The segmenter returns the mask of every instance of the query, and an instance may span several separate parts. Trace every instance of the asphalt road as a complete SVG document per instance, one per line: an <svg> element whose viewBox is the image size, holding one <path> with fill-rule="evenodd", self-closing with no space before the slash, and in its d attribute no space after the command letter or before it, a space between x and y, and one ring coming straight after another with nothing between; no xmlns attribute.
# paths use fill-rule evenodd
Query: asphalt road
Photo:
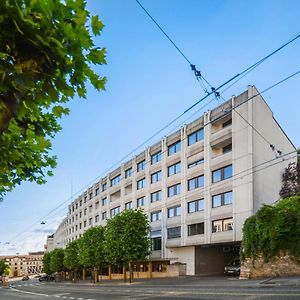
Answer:
<svg viewBox="0 0 300 300"><path fill-rule="evenodd" d="M119 299L150 299L201 299L205 300L222 299L247 299L256 300L265 299L300 300L300 284L289 284L281 285L277 283L257 281L254 280L248 281L237 280L236 278L218 278L214 277L208 278L202 278L190 277L188 278L180 278L153 280L137 281L132 284L125 284L122 282L104 282L98 285L94 285L87 283L71 284L73 283L52 283L44 282L40 283L35 279L24 282L14 282L10 288L0 289L0 300L7 300L30 299L34 300L53 299L78 300Z"/></svg>

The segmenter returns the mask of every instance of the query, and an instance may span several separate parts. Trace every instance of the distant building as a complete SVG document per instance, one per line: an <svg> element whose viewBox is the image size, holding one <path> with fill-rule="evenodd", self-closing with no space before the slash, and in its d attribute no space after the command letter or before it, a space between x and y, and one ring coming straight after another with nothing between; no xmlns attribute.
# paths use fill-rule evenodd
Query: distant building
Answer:
<svg viewBox="0 0 300 300"><path fill-rule="evenodd" d="M107 220L123 210L133 208L143 208L148 215L151 225L152 253L151 258L168 259L172 262L186 263L188 275L221 273L226 263L238 254L242 239L242 228L245 220L254 214L264 203L271 204L278 199L281 186L281 175L288 163L295 160L296 149L276 121L270 108L253 86L249 86L248 90L217 107L158 142L120 166L89 188L70 204L67 216L54 234L55 247L65 247L68 243L77 239L91 226L105 225ZM126 134L122 129L120 134Z"/></svg>
<svg viewBox="0 0 300 300"><path fill-rule="evenodd" d="M37 274L42 272L43 268L43 264L42 260L43 258L44 252L38 252L34 253L29 253L29 255L20 255L4 256L0 256L0 260L4 261L10 268L10 272L9 277L16 277L20 276Z"/></svg>

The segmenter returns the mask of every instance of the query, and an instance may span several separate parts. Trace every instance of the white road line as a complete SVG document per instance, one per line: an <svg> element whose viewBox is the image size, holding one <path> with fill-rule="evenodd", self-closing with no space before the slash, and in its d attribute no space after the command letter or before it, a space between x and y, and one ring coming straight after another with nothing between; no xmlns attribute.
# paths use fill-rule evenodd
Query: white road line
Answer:
<svg viewBox="0 0 300 300"><path fill-rule="evenodd" d="M20 293L27 294L28 294L40 296L49 297L49 295L47 294L36 293L32 292L24 291L13 288L10 289L12 290Z"/></svg>

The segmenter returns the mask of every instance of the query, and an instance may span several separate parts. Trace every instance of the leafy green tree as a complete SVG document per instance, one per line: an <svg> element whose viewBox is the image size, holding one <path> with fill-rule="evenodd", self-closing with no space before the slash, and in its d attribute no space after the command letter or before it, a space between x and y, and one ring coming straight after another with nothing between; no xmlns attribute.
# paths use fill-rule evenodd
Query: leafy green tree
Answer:
<svg viewBox="0 0 300 300"><path fill-rule="evenodd" d="M4 261L0 260L0 276L2 276L2 274L9 275L10 269L10 268L7 264L6 265Z"/></svg>
<svg viewBox="0 0 300 300"><path fill-rule="evenodd" d="M79 261L79 256L78 241L73 241L67 245L65 250L64 251L64 266L69 270L74 272L75 275L82 267Z"/></svg>
<svg viewBox="0 0 300 300"><path fill-rule="evenodd" d="M56 158L49 153L51 149L51 140L60 129L59 119L70 111L65 105L77 95L82 98L86 98L86 84L88 80L96 90L104 90L106 79L98 75L94 70L94 65L105 64L105 49L96 46L92 40L93 36L100 35L103 25L97 16L91 16L86 7L86 1L82 0L1 0L0 5L0 138L0 197L25 180L34 181L40 184L45 183L45 174L52 175L52 170L56 164Z"/></svg>
<svg viewBox="0 0 300 300"><path fill-rule="evenodd" d="M54 249L52 252L51 250L50 268L51 272L61 272L65 269L64 266L64 250L60 248L58 249Z"/></svg>
<svg viewBox="0 0 300 300"><path fill-rule="evenodd" d="M145 260L146 256L149 255L150 245L150 240L149 236L150 228L148 217L142 210L133 210L129 209L122 212L111 219L107 222L105 234L105 246L107 259L110 264L117 265L129 266L130 274L132 273L131 267L131 263L137 261Z"/></svg>
<svg viewBox="0 0 300 300"><path fill-rule="evenodd" d="M98 279L98 268L106 264L105 252L104 251L104 234L105 230L103 226L93 227L88 229L82 236L78 241L79 253L79 260L82 265L86 268L95 268L95 276L96 282Z"/></svg>
<svg viewBox="0 0 300 300"><path fill-rule="evenodd" d="M50 266L51 256L51 252L46 252L43 257L43 272L44 272L49 275L50 274L52 273Z"/></svg>

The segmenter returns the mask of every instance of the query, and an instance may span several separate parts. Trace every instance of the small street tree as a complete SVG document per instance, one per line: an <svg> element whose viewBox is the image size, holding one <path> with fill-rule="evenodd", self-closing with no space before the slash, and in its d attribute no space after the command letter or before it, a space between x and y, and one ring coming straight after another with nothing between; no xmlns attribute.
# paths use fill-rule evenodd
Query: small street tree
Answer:
<svg viewBox="0 0 300 300"><path fill-rule="evenodd" d="M300 194L300 163L292 162L293 163L289 163L288 167L287 167L282 175L282 187L280 191L280 195L282 198L289 197L294 196L292 195Z"/></svg>
<svg viewBox="0 0 300 300"><path fill-rule="evenodd" d="M104 89L106 79L95 72L93 65L105 64L105 49L95 45L92 38L100 35L103 25L97 16L92 16L86 8L86 0L49 0L45 1L13 0L1 0L0 5L0 152L0 198L24 180L34 181L40 184L45 183L45 174L52 175L51 169L56 166L56 157L50 154L51 146L51 140L60 129L59 119L70 111L65 105L77 95L82 98L86 97L86 84L88 80L97 91Z"/></svg>
<svg viewBox="0 0 300 300"><path fill-rule="evenodd" d="M111 219L107 221L105 236L106 244L105 242L106 255L109 263L115 265L129 266L130 282L132 278L132 267L131 263L133 262L145 260L146 256L149 255L150 247L150 237L149 239L150 227L148 217L142 210L134 210L130 209L122 212Z"/></svg>
<svg viewBox="0 0 300 300"><path fill-rule="evenodd" d="M1 277L4 273L7 277L8 274L9 276L10 268L7 264L6 265L4 261L0 260L0 275Z"/></svg>
<svg viewBox="0 0 300 300"><path fill-rule="evenodd" d="M55 249L52 251L51 252L50 267L51 273L56 272L60 272L64 271L64 250L62 249Z"/></svg>
<svg viewBox="0 0 300 300"><path fill-rule="evenodd" d="M78 241L73 241L67 245L65 250L64 251L64 264L65 268L73 272L73 279L77 273L82 267L79 261L79 256Z"/></svg>
<svg viewBox="0 0 300 300"><path fill-rule="evenodd" d="M98 279L98 271L99 267L102 268L102 266L106 264L106 261L104 249L104 233L105 229L101 226L96 226L98 227L93 227L88 229L82 236L78 241L79 253L79 260L82 265L86 268L90 268L94 269L94 279L97 283Z"/></svg>
<svg viewBox="0 0 300 300"><path fill-rule="evenodd" d="M44 272L49 275L52 273L50 265L51 257L51 252L46 252L43 257L43 272Z"/></svg>

